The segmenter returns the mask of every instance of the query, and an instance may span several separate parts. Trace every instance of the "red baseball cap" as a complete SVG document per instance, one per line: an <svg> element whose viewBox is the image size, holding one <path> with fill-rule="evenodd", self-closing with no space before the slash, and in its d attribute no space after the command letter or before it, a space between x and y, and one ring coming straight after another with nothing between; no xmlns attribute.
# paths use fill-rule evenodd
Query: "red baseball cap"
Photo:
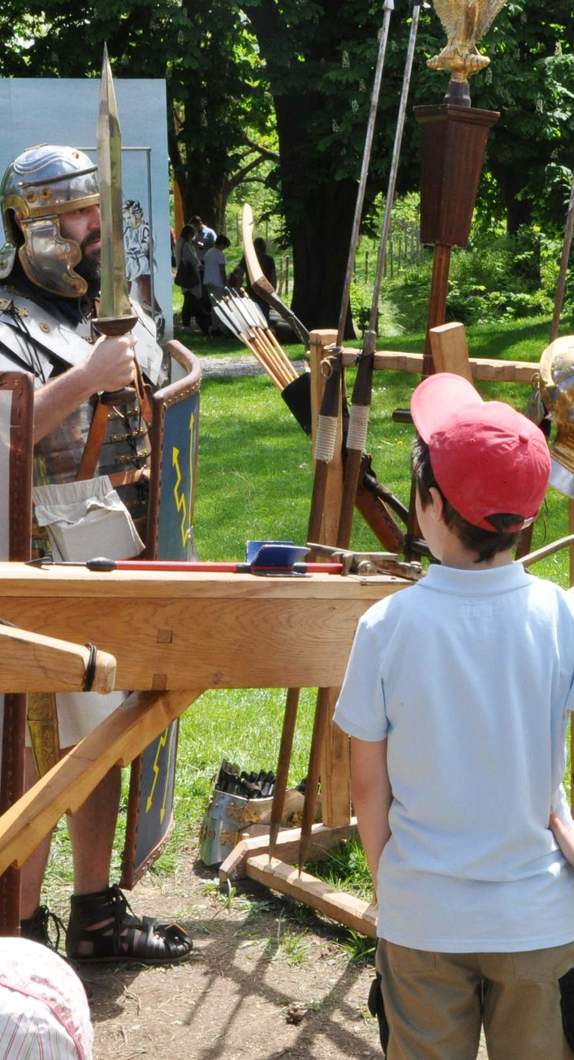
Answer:
<svg viewBox="0 0 574 1060"><path fill-rule="evenodd" d="M455 510L471 524L492 532L496 530L487 518L495 514L515 514L519 517L510 532L518 531L531 523L536 516L546 492L551 468L551 460L545 437L535 424L504 402L483 400L472 384L462 377L449 373L435 373L419 384L411 397L411 412L416 429L429 448L432 469L437 485Z"/></svg>

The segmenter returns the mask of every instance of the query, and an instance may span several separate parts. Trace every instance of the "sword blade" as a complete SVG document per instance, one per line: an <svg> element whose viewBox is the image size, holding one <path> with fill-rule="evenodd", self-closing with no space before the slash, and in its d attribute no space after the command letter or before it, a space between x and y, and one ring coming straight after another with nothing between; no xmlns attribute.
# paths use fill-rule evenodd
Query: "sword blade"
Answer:
<svg viewBox="0 0 574 1060"><path fill-rule="evenodd" d="M97 148L100 195L101 230L101 290L99 319L120 320L124 318L133 318L133 311L129 301L123 238L123 209L121 159L121 133L113 79L106 46L104 44L97 131Z"/></svg>

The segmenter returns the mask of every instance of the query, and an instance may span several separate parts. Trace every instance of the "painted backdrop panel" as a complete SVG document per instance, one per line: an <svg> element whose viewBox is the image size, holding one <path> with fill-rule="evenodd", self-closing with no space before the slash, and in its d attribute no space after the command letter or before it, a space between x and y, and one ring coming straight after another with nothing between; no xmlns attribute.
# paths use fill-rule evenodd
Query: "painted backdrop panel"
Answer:
<svg viewBox="0 0 574 1060"><path fill-rule="evenodd" d="M172 337L172 303L166 98L166 82L161 79L118 79L115 83L122 134L122 156L125 230L128 253L131 257L132 293L143 302L151 287L157 303L155 313L165 319L165 339ZM80 147L96 160L96 127L100 79L27 79L0 79L0 173L24 149L34 144L50 142ZM145 241L144 227L147 223L150 229L155 267L151 281L146 279L138 250Z"/></svg>

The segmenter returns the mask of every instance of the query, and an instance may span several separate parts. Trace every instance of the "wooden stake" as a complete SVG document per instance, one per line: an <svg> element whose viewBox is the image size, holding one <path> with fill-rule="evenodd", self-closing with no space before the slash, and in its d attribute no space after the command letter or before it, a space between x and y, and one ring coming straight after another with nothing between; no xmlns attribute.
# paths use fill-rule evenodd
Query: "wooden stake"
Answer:
<svg viewBox="0 0 574 1060"><path fill-rule="evenodd" d="M327 722L332 707L328 688L319 688L317 697L308 771L306 780L305 795L299 852L298 865L300 875L309 851L312 826L314 822L320 771L321 753L327 728Z"/></svg>
<svg viewBox="0 0 574 1060"><path fill-rule="evenodd" d="M265 855L249 857L245 865L248 877L313 908L354 930L371 938L376 938L376 908L373 904L349 894L340 891L306 873L297 872L293 866L273 859L270 863Z"/></svg>
<svg viewBox="0 0 574 1060"><path fill-rule="evenodd" d="M288 780L288 775L300 694L300 690L293 688L287 691L284 719L282 729L275 788L271 812L269 843L269 857L272 858L275 854L277 839L282 819Z"/></svg>

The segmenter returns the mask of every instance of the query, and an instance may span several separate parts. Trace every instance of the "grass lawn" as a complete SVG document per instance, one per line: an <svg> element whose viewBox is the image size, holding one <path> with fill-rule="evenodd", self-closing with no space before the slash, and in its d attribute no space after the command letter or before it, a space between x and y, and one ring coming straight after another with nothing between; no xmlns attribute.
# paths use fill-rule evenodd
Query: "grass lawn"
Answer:
<svg viewBox="0 0 574 1060"><path fill-rule="evenodd" d="M284 538L305 543L312 479L311 446L267 376L230 379L204 379L201 395L199 474L195 516L197 549L200 559L242 559L246 540ZM223 757L249 770L275 769L283 714L284 692L273 690L209 691L190 709L182 721L178 763L176 825L173 838L154 871L170 872L181 846L194 845L214 776ZM407 406L417 377L388 372L376 374L368 443L379 479L407 503L410 484L409 459L413 428L392 422L392 410ZM537 361L548 339L548 320L530 319L467 329L471 355ZM534 548L568 532L567 501L551 489L535 531ZM306 773L314 699L312 690L302 696L290 780L296 784ZM244 348L230 339L211 339L175 332L199 357L245 354ZM367 884L363 854L352 844L346 854L332 864L334 878L352 879L360 891ZM481 386L483 394L506 400L524 410L528 397L527 387L508 384ZM565 552L538 564L535 572L566 585L569 579ZM421 351L423 333L380 338L379 348ZM356 517L352 544L357 549L381 548L367 527ZM52 876L69 876L69 859L53 859ZM297 345L287 348L292 358L301 358L302 348ZM68 845L64 829L57 833L61 851ZM121 850L122 836L118 833L116 861ZM352 373L348 373L348 391L352 385Z"/></svg>

